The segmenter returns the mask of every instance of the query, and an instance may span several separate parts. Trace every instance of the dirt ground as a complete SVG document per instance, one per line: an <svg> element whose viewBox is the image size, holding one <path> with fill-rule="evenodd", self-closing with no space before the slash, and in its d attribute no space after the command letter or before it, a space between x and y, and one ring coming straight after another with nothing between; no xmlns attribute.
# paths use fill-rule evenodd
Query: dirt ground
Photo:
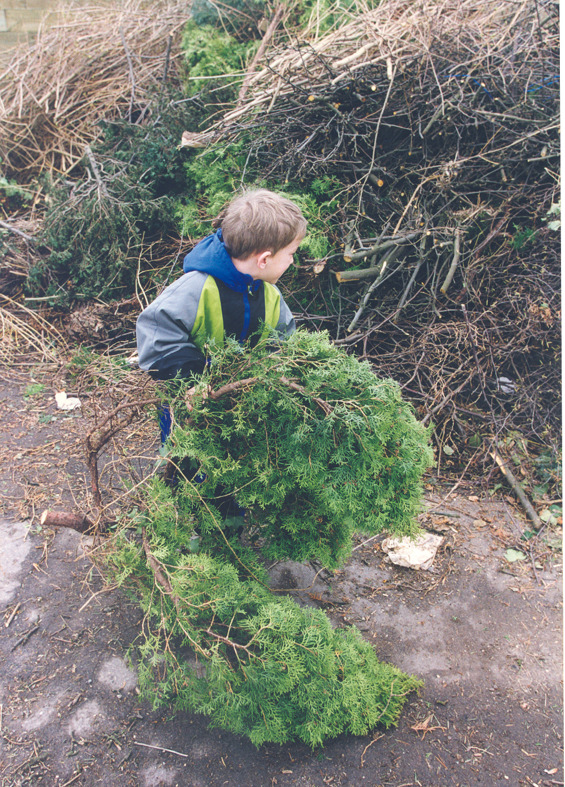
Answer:
<svg viewBox="0 0 565 787"><path fill-rule="evenodd" d="M467 482L452 492L455 479L428 477L422 526L446 539L429 572L392 566L381 547L382 537L359 543L346 567L323 581L310 566L279 564L272 569L273 582L295 594L302 602L322 606L337 625L357 625L382 658L425 680L423 690L409 699L397 727L360 738L342 736L314 752L299 744L256 747L232 734L208 728L204 717L153 711L138 695L135 668L129 665L127 651L139 632L140 610L117 590L108 589L87 556L93 540L70 530L53 531L39 527L39 513L48 507L79 509L88 505L88 482L82 447L86 415L56 411L53 395L58 386L57 372L38 378L31 366L0 370L0 419L4 436L0 480L0 770L3 786L22 785L160 785L270 787L274 785L397 787L459 785L549 786L563 784L562 583L559 527L546 527L539 535L525 539L532 531L510 497L490 495L480 484ZM524 558L510 563L508 549L520 551Z"/></svg>

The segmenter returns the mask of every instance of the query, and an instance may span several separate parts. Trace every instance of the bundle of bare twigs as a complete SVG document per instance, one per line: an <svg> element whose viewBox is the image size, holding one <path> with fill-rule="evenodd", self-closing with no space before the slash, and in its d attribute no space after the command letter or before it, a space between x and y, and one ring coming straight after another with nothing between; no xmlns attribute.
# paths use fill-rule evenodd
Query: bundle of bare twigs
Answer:
<svg viewBox="0 0 565 787"><path fill-rule="evenodd" d="M186 4L172 0L148 5L136 0L129 0L116 6L100 5L65 10L63 23L41 32L35 45L18 50L0 77L0 155L7 174L18 173L20 180L32 177L43 171L68 173L84 155L85 146L98 136L99 128L96 124L103 118L125 117L132 121L139 121L147 110L148 90L156 89L174 67L179 50L170 44L187 19Z"/></svg>
<svg viewBox="0 0 565 787"><path fill-rule="evenodd" d="M0 219L0 293L12 297L21 294L22 287L28 275L31 257L36 251L36 237L40 227L38 221L28 216L11 217L7 220Z"/></svg>
<svg viewBox="0 0 565 787"><path fill-rule="evenodd" d="M309 94L318 88L339 85L371 67L382 68L390 81L396 71L402 72L406 64L418 58L434 70L431 51L440 42L457 40L460 56L458 67L478 66L479 54L484 64L490 55L497 52L524 18L531 18L532 0L524 0L510 5L492 0L484 0L480 3L470 0L388 0L375 8L353 18L326 36L313 36L310 26L293 46L286 45L272 52L267 65L253 74L248 81L249 96L246 103L224 117L222 122L227 123L259 107L270 106L281 96L290 95L300 88ZM521 48L531 46L535 30L530 30L530 36L521 42ZM434 74L439 86L439 75Z"/></svg>
<svg viewBox="0 0 565 787"><path fill-rule="evenodd" d="M282 96L295 94L298 89L310 95L318 89L338 86L371 68L381 68L391 82L395 73L402 73L407 65L417 59L423 69L430 68L430 76L441 92L443 79L461 77L455 70L466 69L466 76L480 76L490 59L497 56L509 41L513 41L512 57L519 57L522 51L538 45L539 28L552 19L541 3L524 0L509 4L493 0L406 0L387 0L375 8L356 15L325 36L316 35L310 24L294 43L272 51L267 64L248 78L248 101L222 118L222 124L227 124L259 108L270 107ZM438 48L445 42L451 50L455 41L459 56L449 72L440 75L434 69ZM554 26L551 35L557 38L557 31ZM524 33L517 38L515 34L517 29Z"/></svg>

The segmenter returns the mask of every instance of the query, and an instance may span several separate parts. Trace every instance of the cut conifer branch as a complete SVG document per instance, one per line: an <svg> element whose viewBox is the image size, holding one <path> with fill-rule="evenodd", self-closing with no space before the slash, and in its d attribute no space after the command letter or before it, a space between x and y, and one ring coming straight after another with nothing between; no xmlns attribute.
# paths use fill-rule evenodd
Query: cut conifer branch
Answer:
<svg viewBox="0 0 565 787"><path fill-rule="evenodd" d="M215 351L214 360L187 405L173 402L176 426L169 439L169 458L178 466L187 458L203 480L199 485L180 479L178 489L204 531L216 532L223 500L231 494L246 511L250 528L254 520L262 530L267 559L319 560L323 565L335 567L351 547L352 527L411 530L410 517L419 496L421 467L430 459L426 430L416 422L409 406L402 402L398 387L390 381L379 381L369 368L333 345L325 334L313 334L300 330L272 352L269 337L244 353L230 342ZM404 495L393 501L396 473ZM387 517L380 513L380 506L388 507ZM396 461L396 450L405 459Z"/></svg>
<svg viewBox="0 0 565 787"><path fill-rule="evenodd" d="M176 527L168 514L178 498L160 488L158 497L148 509L140 540L128 538L127 529L117 531L114 541L107 544L106 567L118 571L123 585L131 577L131 589L138 595L145 614L144 632L148 638L139 651L139 682L144 696L152 699L155 705L173 705L209 716L211 725L248 736L256 746L269 741L281 743L298 739L313 747L342 733L367 734L377 725L394 725L409 694L418 689L422 682L379 660L371 646L363 641L357 629L334 630L324 611L301 607L288 596L274 596L264 584L240 578L234 566L205 552L192 553L187 547L192 537L188 528Z"/></svg>

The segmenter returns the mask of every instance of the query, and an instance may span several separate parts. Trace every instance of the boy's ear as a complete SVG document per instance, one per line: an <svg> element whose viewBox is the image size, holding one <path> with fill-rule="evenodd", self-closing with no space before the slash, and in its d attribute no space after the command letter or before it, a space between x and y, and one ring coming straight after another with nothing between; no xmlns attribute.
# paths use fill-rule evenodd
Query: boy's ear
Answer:
<svg viewBox="0 0 565 787"><path fill-rule="evenodd" d="M257 258L257 264L260 269L265 269L269 257L272 256L272 252L269 249L260 253Z"/></svg>

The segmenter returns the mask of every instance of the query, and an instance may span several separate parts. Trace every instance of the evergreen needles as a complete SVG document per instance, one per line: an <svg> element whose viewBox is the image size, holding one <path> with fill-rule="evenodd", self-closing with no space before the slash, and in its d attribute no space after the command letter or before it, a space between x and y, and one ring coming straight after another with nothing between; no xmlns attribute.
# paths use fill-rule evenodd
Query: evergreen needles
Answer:
<svg viewBox="0 0 565 787"><path fill-rule="evenodd" d="M230 342L223 348L211 348L213 360L186 408L184 387L176 395L175 412L177 423L170 440L170 455L183 471L174 491L158 478L146 489L144 511L131 516L106 552L106 563L119 584L134 592L145 612L139 667L140 687L155 705L168 704L208 716L211 724L249 737L256 745L299 739L314 747L342 733L367 734L378 724L395 724L408 693L418 688L421 682L380 661L356 629L334 630L323 611L303 607L270 591L261 556L304 560L316 557L329 567L339 564L350 552L353 531L411 533L420 498L420 477L432 459L425 429L418 424L394 381L377 379L369 367L334 347L326 335L300 331L279 347L264 335L251 350ZM255 549L242 545L233 524L244 520L225 516L229 495L246 507L248 536L256 536Z"/></svg>
<svg viewBox="0 0 565 787"><path fill-rule="evenodd" d="M327 335L299 331L275 351L264 340L245 353L235 342L214 351L214 361L198 386L189 421L183 425L182 417L171 438L171 453L178 464L188 457L202 482L194 485L188 476L179 486L178 503L188 507L197 519L203 535L214 531L224 496L233 496L248 512L249 523L260 531L263 553L268 559L318 560L330 568L339 565L350 554L353 532L377 533L384 530L400 535L415 533L414 520L420 506L422 473L432 463L427 430L416 421L411 406L403 401L397 383L376 378L371 367L332 345ZM199 505L200 498L207 501L207 507Z"/></svg>
<svg viewBox="0 0 565 787"><path fill-rule="evenodd" d="M249 737L255 745L299 739L314 747L342 733L366 734L378 724L388 726L395 723L408 693L418 688L421 682L378 660L374 652L355 629L333 630L327 617L321 610L303 609L288 597L276 597L258 581L241 581L232 565L204 554L189 554L190 531L173 525L174 520L162 515L172 501L162 490L150 531L143 532L142 540L127 541L123 533L118 539L119 550L110 560L121 581L137 586L146 615L144 623L145 641L140 648L139 681L144 694L157 706L172 703L178 708L209 715L210 724Z"/></svg>

